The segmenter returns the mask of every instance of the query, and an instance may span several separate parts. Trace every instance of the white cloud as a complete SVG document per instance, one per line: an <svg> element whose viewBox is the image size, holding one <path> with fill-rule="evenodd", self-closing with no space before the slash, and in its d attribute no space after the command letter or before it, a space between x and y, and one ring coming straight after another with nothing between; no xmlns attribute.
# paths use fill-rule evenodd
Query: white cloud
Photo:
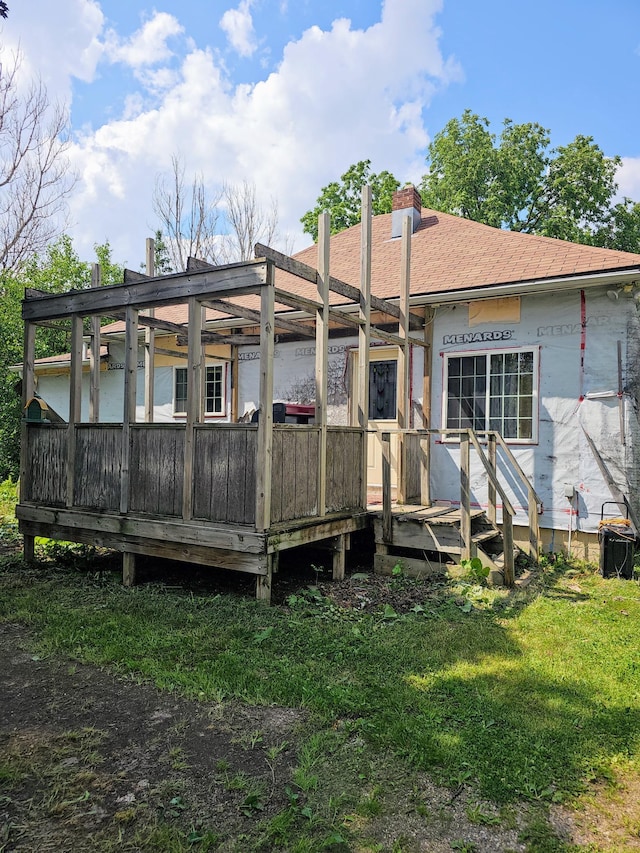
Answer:
<svg viewBox="0 0 640 853"><path fill-rule="evenodd" d="M140 68L144 66L155 65L170 58L173 54L167 43L168 39L182 34L184 30L175 17L163 12L156 14L128 39L122 41L112 29L107 35L106 50L108 58L113 62L121 62L134 68Z"/></svg>
<svg viewBox="0 0 640 853"><path fill-rule="evenodd" d="M257 48L257 42L251 14L251 0L241 0L238 8L227 10L220 20L219 25L226 35L231 45L241 57L251 57Z"/></svg>
<svg viewBox="0 0 640 853"><path fill-rule="evenodd" d="M640 158L623 157L616 176L619 187L618 196L621 197L626 196L636 201L640 201Z"/></svg>
<svg viewBox="0 0 640 853"><path fill-rule="evenodd" d="M308 238L301 233L300 216L313 205L322 186L341 175L354 161L369 158L375 171L390 169L401 181L420 178L428 139L423 120L432 97L460 73L441 53L434 18L442 4L441 0L384 0L380 20L368 29L355 29L347 19L336 20L328 31L314 26L285 46L279 66L266 79L250 84L235 85L213 49L197 49L185 39L186 51L178 63L168 55L167 39L183 32L174 17L158 13L127 41L110 38L109 57L128 62L148 89L143 93L129 91L121 118L75 137L72 160L81 177L71 202L72 231L79 253L90 255L94 243L110 239L116 259L136 268L144 253L144 240L156 227L152 211L152 194L157 172L169 170L172 153L182 154L188 175L200 171L214 192L223 180L239 183L245 179L255 183L259 199L266 207L274 197L278 201L281 229L293 236L296 249L308 244ZM88 48L101 34L97 23L76 46ZM79 5L80 0L60 0L65 8ZM145 99L150 90L154 96L152 106ZM151 71L141 63L158 63Z"/></svg>
<svg viewBox="0 0 640 853"><path fill-rule="evenodd" d="M29 77L39 75L45 84L52 99L57 98L66 102L70 97L72 76L87 83L92 81L103 52L100 37L104 23L104 16L97 0L65 0L52 6L50 0L30 0L30 3L11 2L9 18L3 26L0 40L4 49L9 52L20 50L24 57L23 70Z"/></svg>

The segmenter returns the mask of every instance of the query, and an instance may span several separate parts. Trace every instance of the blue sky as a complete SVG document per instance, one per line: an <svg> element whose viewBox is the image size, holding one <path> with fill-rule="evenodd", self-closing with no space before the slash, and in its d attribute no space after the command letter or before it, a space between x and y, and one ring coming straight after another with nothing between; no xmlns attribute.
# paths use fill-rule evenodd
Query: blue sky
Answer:
<svg viewBox="0 0 640 853"><path fill-rule="evenodd" d="M538 0L534 4L502 0L185 0L21 0L14 0L0 36L4 53L21 46L24 72L40 74L52 95L68 103L72 125L71 159L78 175L67 226L80 252L89 257L93 243L110 239L116 259L136 268L144 253L144 240L157 226L151 203L156 177L169 169L172 155L183 157L187 173L201 173L213 194L222 182L252 181L263 204L278 203L281 236L289 248L302 248L309 241L301 232L299 217L312 205L322 187L359 159L371 158L374 170L389 169L401 180L419 181L423 171L427 144L448 120L468 108L489 119L496 134L506 116L517 122L535 121L550 129L553 145L564 145L578 134L592 135L607 155L624 157L618 177L621 192L640 201L640 4L635 0Z"/></svg>

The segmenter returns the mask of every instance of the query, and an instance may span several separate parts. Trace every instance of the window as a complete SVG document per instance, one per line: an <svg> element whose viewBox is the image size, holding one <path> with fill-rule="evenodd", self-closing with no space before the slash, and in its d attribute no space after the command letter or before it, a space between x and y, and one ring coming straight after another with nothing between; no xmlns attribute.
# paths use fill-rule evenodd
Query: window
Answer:
<svg viewBox="0 0 640 853"><path fill-rule="evenodd" d="M369 369L369 420L396 420L397 367L397 361L392 360L370 362Z"/></svg>
<svg viewBox="0 0 640 853"><path fill-rule="evenodd" d="M223 363L206 366L204 407L205 415L223 415L225 411L225 376ZM174 368L174 383L175 387L174 404L174 414L185 414L187 409L187 393L188 377L187 368Z"/></svg>
<svg viewBox="0 0 640 853"><path fill-rule="evenodd" d="M496 430L506 439L513 441L533 441L537 439L537 416L538 350L532 349L445 356L445 383L446 390L444 422L447 428L454 429L472 428L477 431Z"/></svg>

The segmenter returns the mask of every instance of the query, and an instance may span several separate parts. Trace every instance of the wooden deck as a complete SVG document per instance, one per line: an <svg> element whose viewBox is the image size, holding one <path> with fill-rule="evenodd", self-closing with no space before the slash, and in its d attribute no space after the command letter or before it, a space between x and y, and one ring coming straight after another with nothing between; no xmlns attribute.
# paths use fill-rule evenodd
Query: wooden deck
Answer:
<svg viewBox="0 0 640 853"><path fill-rule="evenodd" d="M185 424L134 424L129 431L128 507L122 513L124 429L122 425L92 424L65 425L28 424L25 436L25 451L30 461L17 512L23 534L96 544L132 554L146 554L250 572L269 582L280 550L324 541L337 555L334 567L338 576L343 572L345 536L367 525L366 511L360 506L362 491L361 469L352 460L361 458L363 435L358 428L328 427L327 434L325 512L318 513L319 428L313 426L273 424L273 455L271 485L271 519L269 527L260 531L256 525L256 498L258 458L257 425L233 424L197 425L194 429L195 454L199 463L194 466L189 501L185 502L183 473L186 431ZM68 481L67 455L70 441L74 447L73 478ZM191 505L192 517L184 518L184 504Z"/></svg>

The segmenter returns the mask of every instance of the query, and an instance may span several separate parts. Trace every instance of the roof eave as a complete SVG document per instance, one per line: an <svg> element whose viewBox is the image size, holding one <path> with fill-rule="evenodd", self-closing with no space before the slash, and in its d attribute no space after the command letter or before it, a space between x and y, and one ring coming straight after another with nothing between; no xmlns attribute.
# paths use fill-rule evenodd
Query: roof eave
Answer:
<svg viewBox="0 0 640 853"><path fill-rule="evenodd" d="M601 286L640 284L640 266L637 267L542 279L476 286L471 288L435 292L427 294L412 296L411 303L415 305L435 305L458 302L466 302L479 299L541 294L552 291Z"/></svg>

